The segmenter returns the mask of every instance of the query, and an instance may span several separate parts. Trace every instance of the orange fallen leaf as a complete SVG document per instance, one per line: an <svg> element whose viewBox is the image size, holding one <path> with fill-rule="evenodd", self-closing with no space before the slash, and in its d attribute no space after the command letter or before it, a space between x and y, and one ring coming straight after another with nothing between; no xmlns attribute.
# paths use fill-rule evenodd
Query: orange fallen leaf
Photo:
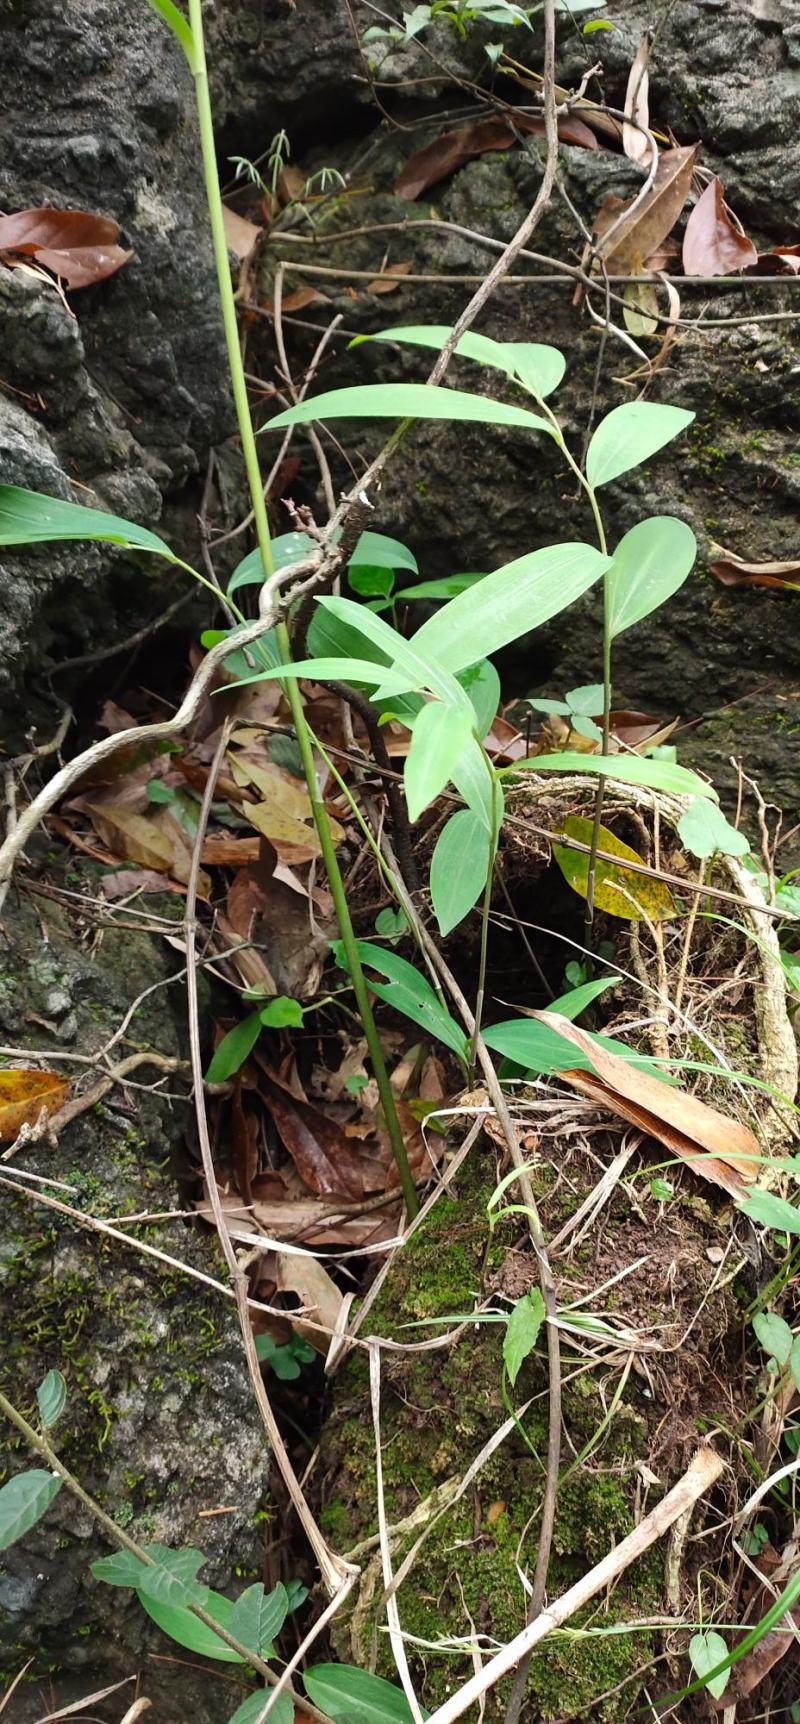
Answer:
<svg viewBox="0 0 800 1724"><path fill-rule="evenodd" d="M747 1126L722 1114L696 1097L660 1081L608 1050L558 1013L530 1014L577 1046L588 1058L594 1070L568 1070L559 1074L574 1088L655 1137L690 1165L694 1171L738 1199L747 1196L747 1189L758 1178L760 1150L756 1139Z"/></svg>
<svg viewBox="0 0 800 1724"><path fill-rule="evenodd" d="M401 283L401 278L411 270L412 265L410 260L405 262L389 265L375 278L367 284L365 291L372 295L381 295L394 291Z"/></svg>
<svg viewBox="0 0 800 1724"><path fill-rule="evenodd" d="M51 1072L21 1068L0 1070L0 1141L11 1142L15 1141L23 1127L35 1124L44 1108L49 1115L56 1113L67 1099L70 1089L69 1081Z"/></svg>

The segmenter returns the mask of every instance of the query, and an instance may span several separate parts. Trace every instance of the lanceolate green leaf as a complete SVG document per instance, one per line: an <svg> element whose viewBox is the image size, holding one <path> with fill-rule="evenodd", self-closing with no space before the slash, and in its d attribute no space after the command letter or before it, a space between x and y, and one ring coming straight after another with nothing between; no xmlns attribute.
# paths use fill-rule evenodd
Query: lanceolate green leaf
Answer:
<svg viewBox="0 0 800 1724"><path fill-rule="evenodd" d="M233 688L267 680L299 679L304 678L317 681L345 681L373 685L380 683L383 695L401 694L416 686L424 686L420 679L403 670L377 667L372 661L343 658L306 659L289 665L282 665L243 678L227 686Z"/></svg>
<svg viewBox="0 0 800 1724"><path fill-rule="evenodd" d="M181 1646L199 1655L223 1662L242 1664L242 1658L187 1608L163 1603L155 1600L140 1591L138 1595L143 1608L162 1631ZM227 1632L231 1632L231 1618L234 1607L229 1599L214 1591L208 1591L204 1607Z"/></svg>
<svg viewBox="0 0 800 1724"><path fill-rule="evenodd" d="M402 691L402 676L406 676L405 689L427 689L446 702L467 709L470 703L448 667L444 668L434 660L429 660L419 649L415 638L408 642L383 618L352 600L326 596L319 601L320 606L368 637L381 652L389 655L393 670L382 677L374 698L380 699ZM456 669L465 668L484 654L478 652L470 654Z"/></svg>
<svg viewBox="0 0 800 1724"><path fill-rule="evenodd" d="M384 1679L359 1668L338 1664L319 1665L304 1674L303 1681L309 1699L338 1724L413 1724L413 1716L408 1702L400 1689Z"/></svg>
<svg viewBox="0 0 800 1724"><path fill-rule="evenodd" d="M363 566L393 570L406 569L418 575L418 564L412 552L400 542L386 535L370 531L364 531L360 536L351 555L348 566L351 570Z"/></svg>
<svg viewBox="0 0 800 1724"><path fill-rule="evenodd" d="M278 570L289 567L293 563L305 559L315 548L315 541L306 533L298 530L274 537L271 542L271 553L274 570ZM265 578L260 548L256 548L247 554L234 571L228 584L228 596L232 595L243 586L251 584L263 584Z"/></svg>
<svg viewBox="0 0 800 1724"><path fill-rule="evenodd" d="M457 673L457 679L467 694L475 714L477 734L481 740L486 736L492 725L500 703L501 693L500 679L496 669L490 660L485 659L477 664Z"/></svg>
<svg viewBox="0 0 800 1724"><path fill-rule="evenodd" d="M485 578L483 574L473 573L465 573L427 582L399 590L394 595L396 600L423 600L436 601L449 600L474 587L476 583Z"/></svg>
<svg viewBox="0 0 800 1724"><path fill-rule="evenodd" d="M691 571L696 557L696 540L691 528L678 518L659 515L640 522L625 535L617 547L606 580L609 603L610 632L613 638L658 608L679 589Z"/></svg>
<svg viewBox="0 0 800 1724"><path fill-rule="evenodd" d="M423 704L413 723L411 746L405 762L404 782L409 815L414 822L447 784L466 746L474 724L472 708L456 707L437 701Z"/></svg>
<svg viewBox="0 0 800 1724"><path fill-rule="evenodd" d="M67 1389L65 1380L61 1372L56 1369L51 1369L37 1388L37 1401L43 1428L48 1429L57 1421L66 1403Z"/></svg>
<svg viewBox="0 0 800 1724"><path fill-rule="evenodd" d="M502 1054L527 1070L547 1075L570 1069L594 1070L592 1062L582 1050L555 1030L535 1019L518 1018L483 1029L483 1037L488 1047Z"/></svg>
<svg viewBox="0 0 800 1724"><path fill-rule="evenodd" d="M766 1191L754 1191L749 1197L737 1205L744 1214L761 1225L794 1235L800 1235L800 1208L774 1193Z"/></svg>
<svg viewBox="0 0 800 1724"><path fill-rule="evenodd" d="M486 576L476 587L453 599L419 628L411 642L420 653L453 672L486 657L552 618L586 591L609 568L611 560L594 547L578 542L571 542L531 552Z"/></svg>
<svg viewBox="0 0 800 1724"><path fill-rule="evenodd" d="M195 47L193 34L187 20L172 0L148 0L148 4L160 15L182 47L190 67L194 73L195 67Z"/></svg>
<svg viewBox="0 0 800 1724"><path fill-rule="evenodd" d="M540 431L553 435L553 429L547 421L525 409L466 392L424 384L400 383L351 386L303 400L275 417L262 429L271 430L332 419L363 418L421 419L451 422L468 421Z"/></svg>
<svg viewBox="0 0 800 1724"><path fill-rule="evenodd" d="M640 465L656 453L691 423L695 416L693 412L671 406L639 401L626 403L614 409L600 422L590 442L586 465L586 475L590 485L596 488L610 482L627 471Z"/></svg>
<svg viewBox="0 0 800 1724"><path fill-rule="evenodd" d="M504 797L499 777L495 780L493 797L491 779L486 767L486 758L477 740L473 737L452 772L452 782L468 806L477 816L488 833L501 828L504 812Z"/></svg>
<svg viewBox="0 0 800 1724"><path fill-rule="evenodd" d="M476 813L469 808L457 811L447 822L440 833L432 858L430 873L430 888L433 907L442 936L449 934L464 918L480 898L486 883L490 860L491 844L489 831Z"/></svg>
<svg viewBox="0 0 800 1724"><path fill-rule="evenodd" d="M521 342L500 342L469 330L460 338L455 350L456 354L501 371L510 378L517 377L537 398L543 399L557 387L563 377L566 363L563 354L553 346ZM440 351L451 335L453 326L433 324L420 326L402 326L382 331L370 336L359 336L349 343L351 347L375 340L411 345Z"/></svg>
<svg viewBox="0 0 800 1724"><path fill-rule="evenodd" d="M515 1385L522 1364L534 1348L546 1313L543 1296L539 1288L534 1288L518 1300L509 1317L503 1342L503 1359L511 1386Z"/></svg>
<svg viewBox="0 0 800 1724"><path fill-rule="evenodd" d="M260 1012L255 1012L244 1019L225 1035L215 1051L205 1076L205 1082L212 1084L224 1083L241 1068L258 1040L262 1026Z"/></svg>
<svg viewBox="0 0 800 1724"><path fill-rule="evenodd" d="M701 796L717 802L719 796L712 786L701 779L691 770L668 761L652 760L637 756L612 756L586 755L570 751L557 754L540 756L502 769L503 776L510 776L521 770L552 771L598 775L615 781L657 789L669 794Z"/></svg>
<svg viewBox="0 0 800 1724"><path fill-rule="evenodd" d="M38 1523L61 1488L62 1480L57 1476L41 1469L31 1469L15 1476L0 1489L0 1551L7 1549Z"/></svg>
<svg viewBox="0 0 800 1724"><path fill-rule="evenodd" d="M370 990L452 1050L462 1060L466 1058L467 1043L465 1033L441 1004L427 979L406 960L395 953L381 948L369 941L361 940L356 943L360 959L365 969ZM338 941L331 944L337 964L347 969L343 945ZM373 970L386 981L375 981L372 975Z"/></svg>
<svg viewBox="0 0 800 1724"><path fill-rule="evenodd" d="M0 545L17 545L72 540L88 540L110 542L128 548L145 549L173 561L177 560L169 546L155 534L143 527L101 510L94 509L15 486L0 486Z"/></svg>

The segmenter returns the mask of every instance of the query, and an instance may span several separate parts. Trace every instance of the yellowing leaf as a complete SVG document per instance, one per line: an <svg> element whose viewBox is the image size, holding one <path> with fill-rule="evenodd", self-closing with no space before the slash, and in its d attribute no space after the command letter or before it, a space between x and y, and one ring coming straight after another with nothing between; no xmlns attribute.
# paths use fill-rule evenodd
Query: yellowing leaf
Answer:
<svg viewBox="0 0 800 1724"><path fill-rule="evenodd" d="M68 1098L70 1082L51 1072L27 1069L0 1070L0 1141L14 1142L24 1125L34 1125L45 1107L50 1115L57 1112Z"/></svg>
<svg viewBox="0 0 800 1724"><path fill-rule="evenodd" d="M623 919L636 920L646 918L655 921L676 915L675 905L666 886L660 881L598 859L596 866L594 902L596 909ZM588 896L589 854L555 844L554 857L570 886L584 899ZM644 859L606 828L600 826L598 850L645 867ZM588 817L569 816L562 823L562 834L589 846L592 840L594 821Z"/></svg>
<svg viewBox="0 0 800 1724"><path fill-rule="evenodd" d="M105 803L86 804L94 828L107 847L123 859L160 872L171 873L174 859L174 846L169 837L158 829L152 819L125 806Z"/></svg>

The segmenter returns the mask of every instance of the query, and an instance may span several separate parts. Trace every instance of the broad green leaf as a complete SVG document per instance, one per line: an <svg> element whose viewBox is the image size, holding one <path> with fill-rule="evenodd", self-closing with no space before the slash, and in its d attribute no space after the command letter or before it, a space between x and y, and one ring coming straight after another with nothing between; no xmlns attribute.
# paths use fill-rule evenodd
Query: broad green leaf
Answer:
<svg viewBox="0 0 800 1724"><path fill-rule="evenodd" d="M261 1012L254 1012L244 1019L225 1035L215 1051L203 1081L210 1084L224 1083L241 1068L258 1040L262 1026Z"/></svg>
<svg viewBox="0 0 800 1724"><path fill-rule="evenodd" d="M594 488L604 485L646 461L690 424L695 416L694 412L671 406L638 401L625 403L613 409L600 423L592 436L587 456L586 473L589 484Z"/></svg>
<svg viewBox="0 0 800 1724"><path fill-rule="evenodd" d="M430 870L430 889L433 908L442 936L449 934L463 919L479 899L485 886L490 862L491 835L480 818L471 809L463 809L452 815L441 831L434 850Z"/></svg>
<svg viewBox="0 0 800 1724"><path fill-rule="evenodd" d="M488 424L512 426L553 434L553 430L547 421L525 409L459 390L423 384L400 383L351 386L305 399L273 418L261 429L269 431L295 425L329 420L354 418L375 419L385 418L454 422L469 421Z"/></svg>
<svg viewBox="0 0 800 1724"><path fill-rule="evenodd" d="M409 924L405 911L401 908L386 907L379 912L375 920L375 931L392 944L396 944L404 933L408 930Z"/></svg>
<svg viewBox="0 0 800 1724"><path fill-rule="evenodd" d="M292 563L303 560L318 547L310 535L300 531L292 531L276 537L271 542L271 551L274 570L278 570L289 567ZM228 597L244 586L252 584L262 585L265 579L260 549L256 547L243 558L232 574L227 589Z"/></svg>
<svg viewBox="0 0 800 1724"><path fill-rule="evenodd" d="M501 692L500 679L495 667L490 660L485 659L457 674L457 679L468 696L474 711L477 722L477 735L482 740L490 730L500 704Z"/></svg>
<svg viewBox="0 0 800 1724"><path fill-rule="evenodd" d="M452 782L468 806L478 817L488 833L499 830L504 814L504 799L501 780L497 774L493 780L486 768L486 757L477 739L473 736L452 772Z"/></svg>
<svg viewBox="0 0 800 1724"><path fill-rule="evenodd" d="M350 621L336 615L321 604L316 604L307 633L306 644L309 654L315 657L331 657L367 660L389 668L391 661L385 648L380 648L360 629Z"/></svg>
<svg viewBox="0 0 800 1724"><path fill-rule="evenodd" d="M424 704L414 721L410 749L405 761L404 783L409 816L413 823L446 786L467 744L475 721L472 711L435 701Z"/></svg>
<svg viewBox="0 0 800 1724"><path fill-rule="evenodd" d="M793 1344L793 1333L788 1324L776 1313L768 1311L756 1314L752 1326L760 1345L781 1366L786 1366L789 1361Z"/></svg>
<svg viewBox="0 0 800 1724"><path fill-rule="evenodd" d="M700 859L706 859L716 853L731 856L742 856L749 852L750 846L746 836L731 825L718 805L703 798L695 798L680 819L677 830L682 843L692 854Z"/></svg>
<svg viewBox="0 0 800 1724"><path fill-rule="evenodd" d="M125 1550L120 1550L109 1556L95 1560L90 1566L93 1576L107 1584L121 1587L138 1588L145 1565L139 1558Z"/></svg>
<svg viewBox="0 0 800 1724"><path fill-rule="evenodd" d="M654 922L677 915L673 900L666 886L659 880L635 873L598 858L596 862L594 901L596 909L622 919L636 921L644 918ZM590 857L588 853L556 843L552 846L554 858L568 884L584 899L588 897ZM599 830L599 850L643 866L645 859L602 825ZM564 835L588 846L592 842L594 819L573 814L563 821L561 829Z"/></svg>
<svg viewBox="0 0 800 1724"><path fill-rule="evenodd" d="M604 691L602 684L580 686L567 692L566 697L566 710L575 715L582 715L591 718L601 714L603 709Z"/></svg>
<svg viewBox="0 0 800 1724"><path fill-rule="evenodd" d="M374 698L381 699L407 690L427 689L447 703L471 710L467 699L448 667L444 669L436 660L430 660L419 649L415 638L407 642L384 618L346 598L327 596L319 600L320 606L367 636L378 649L390 657L392 669L383 676ZM471 654L456 669L465 669L484 655L480 650Z"/></svg>
<svg viewBox="0 0 800 1724"><path fill-rule="evenodd" d="M306 1693L313 1704L325 1712L337 1724L413 1724L413 1715L402 1690L384 1679L359 1668L337 1664L325 1664L306 1671L303 1678Z"/></svg>
<svg viewBox="0 0 800 1724"><path fill-rule="evenodd" d="M612 976L579 985L544 1008L545 1012L554 1012L574 1022L594 1000L617 983L618 977Z"/></svg>
<svg viewBox="0 0 800 1724"><path fill-rule="evenodd" d="M761 1225L792 1234L800 1234L800 1207L795 1206L786 1200L768 1191L754 1191L749 1197L736 1205L742 1213Z"/></svg>
<svg viewBox="0 0 800 1724"><path fill-rule="evenodd" d="M195 46L193 33L187 20L172 0L148 0L148 4L164 20L184 51L191 70L195 71Z"/></svg>
<svg viewBox="0 0 800 1724"><path fill-rule="evenodd" d="M690 573L696 557L696 540L691 528L678 518L657 515L640 522L624 535L614 553L611 567L606 576L611 634L614 638L658 608L679 589Z"/></svg>
<svg viewBox="0 0 800 1724"><path fill-rule="evenodd" d="M278 996L262 1008L259 1015L262 1025L275 1028L282 1027L302 1027L304 1019L303 1008L297 1000L286 996Z"/></svg>
<svg viewBox="0 0 800 1724"><path fill-rule="evenodd" d="M48 1429L57 1421L65 1405L67 1397L67 1389L65 1379L59 1370L51 1369L37 1388L37 1401L43 1429Z"/></svg>
<svg viewBox="0 0 800 1724"><path fill-rule="evenodd" d="M205 1605L209 1592L208 1588L196 1582L195 1576L206 1559L203 1552L190 1548L176 1550L160 1547L145 1547L152 1556L159 1548L159 1553L154 1566L144 1566L137 1587L140 1596L158 1604L186 1606L192 1604Z"/></svg>
<svg viewBox="0 0 800 1724"><path fill-rule="evenodd" d="M15 545L72 540L90 540L114 543L127 548L146 549L175 562L175 554L165 542L147 529L112 514L14 486L0 486L0 545Z"/></svg>
<svg viewBox="0 0 800 1724"><path fill-rule="evenodd" d="M263 1689L248 1697L237 1709L230 1719L228 1724L257 1724L267 1705L270 1690ZM267 1724L294 1724L295 1712L293 1700L288 1693L282 1693L274 1703L268 1715Z"/></svg>
<svg viewBox="0 0 800 1724"><path fill-rule="evenodd" d="M386 981L375 981L371 974L367 975L368 986L373 993L450 1048L461 1059L466 1058L466 1034L443 1007L426 978L401 956L361 939L357 943L358 954L365 971L378 973ZM332 949L337 963L346 970L347 964L342 941L332 942Z"/></svg>
<svg viewBox="0 0 800 1724"><path fill-rule="evenodd" d="M534 1348L545 1316L545 1304L541 1291L535 1287L518 1300L509 1317L503 1342L503 1360L511 1385L515 1385L522 1364Z"/></svg>
<svg viewBox="0 0 800 1724"><path fill-rule="evenodd" d="M670 761L652 760L636 756L614 756L586 755L568 750L558 754L534 757L530 760L515 763L513 767L501 769L504 777L521 770L554 771L598 775L614 781L649 787L673 794L699 796L718 801L717 791L693 772Z"/></svg>
<svg viewBox="0 0 800 1724"><path fill-rule="evenodd" d="M162 1631L184 1648L201 1656L235 1664L243 1664L243 1659L187 1608L158 1602L140 1591L138 1595L143 1608ZM231 1632L230 1622L234 1606L228 1598L214 1591L208 1591L204 1607L226 1632Z"/></svg>
<svg viewBox="0 0 800 1724"><path fill-rule="evenodd" d="M543 1075L551 1075L565 1070L576 1069L594 1070L592 1063L586 1054L572 1042L538 1020L530 1018L518 1018L484 1028L483 1038L489 1048L504 1055L526 1070Z"/></svg>
<svg viewBox="0 0 800 1724"><path fill-rule="evenodd" d="M365 565L351 566L348 571L349 586L361 597L370 599L375 598L387 599L391 597L394 585L394 575L390 569Z"/></svg>
<svg viewBox="0 0 800 1724"><path fill-rule="evenodd" d="M235 648L236 639L249 624L242 623L227 629L211 629L203 631L200 637L201 643L207 650L228 639L233 649L224 659L224 666L228 675L239 678L254 680L257 672L272 670L281 663L276 630L272 628L243 648Z"/></svg>
<svg viewBox="0 0 800 1724"><path fill-rule="evenodd" d="M360 536L355 546L348 565L350 570L363 566L386 569L393 571L401 569L408 570L415 574L419 574L418 563L412 552L400 542L386 535L365 530Z"/></svg>
<svg viewBox="0 0 800 1724"><path fill-rule="evenodd" d="M38 1523L61 1488L62 1482L61 1477L40 1469L32 1469L15 1476L0 1489L0 1551L7 1549Z"/></svg>
<svg viewBox="0 0 800 1724"><path fill-rule="evenodd" d="M288 1614L288 1598L285 1588L280 1584L266 1596L263 1583L255 1583L243 1591L234 1603L230 1619L230 1633L250 1650L259 1656L270 1656L272 1644L280 1632Z"/></svg>
<svg viewBox="0 0 800 1724"><path fill-rule="evenodd" d="M562 380L566 367L566 361L562 352L553 346L526 342L510 342L502 344L511 359L514 374L527 389L540 400L546 399L558 386Z"/></svg>
<svg viewBox="0 0 800 1724"><path fill-rule="evenodd" d="M417 684L412 673L388 668L384 670L369 661L330 658L304 660L288 665L280 665L241 679L227 686L233 688L268 680L297 679L303 678L316 681L350 681L373 685L379 682L384 695L405 693ZM372 615L364 610L365 615Z"/></svg>
<svg viewBox="0 0 800 1724"><path fill-rule="evenodd" d="M520 342L500 342L469 330L460 338L455 350L456 354L501 371L510 378L517 377L538 399L543 399L555 389L563 377L566 361L558 349L540 344ZM382 331L370 336L359 336L349 343L351 347L375 340L411 345L441 351L452 332L453 326L433 324L420 326L402 326Z"/></svg>
<svg viewBox="0 0 800 1724"><path fill-rule="evenodd" d="M728 1647L723 1637L713 1630L699 1632L692 1636L689 1645L689 1655L692 1666L697 1676L703 1679L724 1659L728 1657ZM711 1677L706 1683L707 1688L715 1699L719 1699L727 1686L730 1672L726 1669L715 1677Z"/></svg>
<svg viewBox="0 0 800 1724"><path fill-rule="evenodd" d="M460 594L420 627L411 640L415 648L453 673L482 658L487 657L552 618L585 592L610 567L610 560L593 547L575 541L530 552L488 575L472 590Z"/></svg>
<svg viewBox="0 0 800 1724"><path fill-rule="evenodd" d="M485 578L483 574L465 573L426 582L396 591L395 600L426 600L435 601L448 600L474 587L476 583Z"/></svg>

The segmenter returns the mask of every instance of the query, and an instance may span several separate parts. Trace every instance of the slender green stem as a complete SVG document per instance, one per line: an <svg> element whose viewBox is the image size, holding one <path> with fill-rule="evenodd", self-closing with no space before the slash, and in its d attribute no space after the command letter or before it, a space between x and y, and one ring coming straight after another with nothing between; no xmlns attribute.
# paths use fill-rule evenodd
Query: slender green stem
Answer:
<svg viewBox="0 0 800 1724"><path fill-rule="evenodd" d="M273 571L269 524L241 354L235 299L231 279L218 172L205 49L202 0L189 0L189 16L195 44L194 74L204 178L232 388L265 580ZM326 811L318 790L312 745L299 690L294 679L289 679L286 688L323 857L391 1143L409 1217L419 1212L416 1191L364 977ZM291 662L291 645L285 622L277 627L278 646L284 664Z"/></svg>
<svg viewBox="0 0 800 1724"><path fill-rule="evenodd" d="M489 864L483 897L481 917L481 933L478 984L476 996L475 1019L469 1054L469 1081L472 1081L478 1039L480 1035L485 992L488 954L488 936L495 862L498 842L497 800L498 780L494 769L484 751L484 759L490 774L492 820Z"/></svg>
<svg viewBox="0 0 800 1724"><path fill-rule="evenodd" d="M316 826L347 961L370 1055L392 1149L408 1214L411 1219L418 1213L419 1204L402 1131L364 976L326 810L318 786L310 733L296 681L287 678L287 691ZM285 663L292 657L286 622L280 622L277 629L278 646Z"/></svg>

